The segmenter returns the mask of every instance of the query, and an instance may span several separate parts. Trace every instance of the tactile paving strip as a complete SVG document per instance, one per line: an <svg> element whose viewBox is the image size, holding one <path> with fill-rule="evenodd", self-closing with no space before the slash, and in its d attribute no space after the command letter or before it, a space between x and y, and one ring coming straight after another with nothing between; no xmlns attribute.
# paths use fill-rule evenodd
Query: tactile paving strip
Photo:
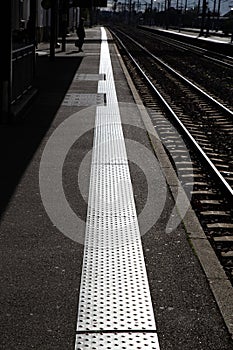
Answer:
<svg viewBox="0 0 233 350"><path fill-rule="evenodd" d="M87 81L94 81L105 80L105 74L76 74L74 80Z"/></svg>
<svg viewBox="0 0 233 350"><path fill-rule="evenodd" d="M101 81L99 85L101 92L106 92L108 102L106 106L97 106L89 192L85 242L82 276L80 290L76 341L75 350L88 348L93 349L159 349L157 334L142 248L131 181L120 116L107 41L101 44L100 72L106 72L106 82Z"/></svg>
<svg viewBox="0 0 233 350"><path fill-rule="evenodd" d="M131 349L136 350L140 349L141 350L159 350L159 346L157 338L155 334L151 333L128 333L92 334L82 334L77 336L76 341L76 350L90 349L95 350L107 349L116 350L126 350Z"/></svg>
<svg viewBox="0 0 233 350"><path fill-rule="evenodd" d="M106 100L106 97L104 93L92 94L87 94L71 93L67 93L62 103L62 106L87 106L100 105L104 105Z"/></svg>

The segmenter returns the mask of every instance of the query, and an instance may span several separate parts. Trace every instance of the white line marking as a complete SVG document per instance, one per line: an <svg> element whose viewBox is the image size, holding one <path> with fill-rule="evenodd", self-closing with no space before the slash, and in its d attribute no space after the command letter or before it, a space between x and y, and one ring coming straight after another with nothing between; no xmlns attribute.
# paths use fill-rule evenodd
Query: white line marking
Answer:
<svg viewBox="0 0 233 350"><path fill-rule="evenodd" d="M91 170L84 254L77 324L77 332L75 350L85 349L89 347L93 349L109 349L109 344L116 350L135 348L138 343L143 348L159 350L159 347L155 322L143 254L130 174L128 165L124 139L111 62L106 32L104 28L101 28L102 38L99 73L106 75L106 81L99 81L98 92L106 93L107 106L97 106Z"/></svg>

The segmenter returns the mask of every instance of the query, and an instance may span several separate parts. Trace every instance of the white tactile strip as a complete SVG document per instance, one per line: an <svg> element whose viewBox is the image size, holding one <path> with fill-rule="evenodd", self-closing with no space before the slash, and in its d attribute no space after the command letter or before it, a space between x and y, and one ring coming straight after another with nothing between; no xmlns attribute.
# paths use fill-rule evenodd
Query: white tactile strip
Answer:
<svg viewBox="0 0 233 350"><path fill-rule="evenodd" d="M139 350L137 349L144 350L159 350L159 345L157 339L153 333L123 333L107 334L101 333L103 334L81 334L77 336L76 343L76 350L90 349L95 350L107 349L116 350L126 350L130 349Z"/></svg>
<svg viewBox="0 0 233 350"><path fill-rule="evenodd" d="M129 349L159 349L157 334L142 248L127 158L118 103L115 88L108 45L105 30L102 28L102 39L99 71L106 74L106 81L99 81L98 92L106 93L107 106L96 106L96 118L89 192L85 242L82 274L80 291L75 350L90 348L91 349L114 349L118 350Z"/></svg>

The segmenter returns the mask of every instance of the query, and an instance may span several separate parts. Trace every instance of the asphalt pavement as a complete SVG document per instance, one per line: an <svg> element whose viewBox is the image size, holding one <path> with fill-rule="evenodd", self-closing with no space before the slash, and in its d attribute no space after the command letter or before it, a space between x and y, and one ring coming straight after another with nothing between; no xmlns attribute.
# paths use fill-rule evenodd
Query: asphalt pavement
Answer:
<svg viewBox="0 0 233 350"><path fill-rule="evenodd" d="M49 217L41 197L40 178L41 157L45 148L55 131L72 116L76 115L79 121L80 128L90 123L87 129L71 147L65 159L62 175L65 196L74 213L85 223L86 218L90 162L83 169L83 163L92 148L94 121L89 117L95 107L91 104L64 105L64 98L73 93L95 95L97 91L100 50L100 27L88 28L83 53L78 53L74 45L74 37L69 38L65 53L57 47L55 61L50 61L48 54L48 44L42 44L38 47L35 86L39 90L32 104L23 114L20 119L11 124L0 127L1 159L0 185L1 199L0 245L1 253L0 295L1 311L0 320L1 332L0 349L5 350L74 350L80 282L83 258L83 238L85 226L80 227L77 233L81 240L74 240L60 230ZM161 350L233 350L233 343L210 287L208 280L198 259L190 244L185 227L182 223L170 233L166 232L166 227L174 206L174 200L166 182L162 182L166 196L160 217L142 236L142 242ZM150 157L154 152L148 134L122 69L116 47L109 43L117 94L120 105L127 152L132 155L132 142L148 150ZM148 165L145 173L132 157L129 163L137 212L139 217L148 200L147 174L150 178L154 178L154 169ZM157 192L152 192L151 198L150 214L152 217L158 203ZM65 211L62 203L57 203L61 217ZM62 149L53 148L57 158L61 155ZM72 124L66 132L73 136ZM48 181L54 181L48 173ZM139 220L142 229L145 222ZM82 76L85 81L78 78L77 74ZM87 75L92 75L92 79L88 80ZM85 188L79 188L80 182Z"/></svg>

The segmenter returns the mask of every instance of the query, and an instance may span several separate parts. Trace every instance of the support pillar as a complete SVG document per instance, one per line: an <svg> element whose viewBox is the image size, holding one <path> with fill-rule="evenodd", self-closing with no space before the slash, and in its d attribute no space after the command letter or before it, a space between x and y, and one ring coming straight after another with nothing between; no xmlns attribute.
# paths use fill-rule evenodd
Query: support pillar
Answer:
<svg viewBox="0 0 233 350"><path fill-rule="evenodd" d="M11 18L12 8L12 0L4 1L4 20L0 21L1 44L2 49L1 52L0 78L0 94L1 98L0 103L0 113L1 111L0 120L0 124L5 124L10 121L11 107L11 101L12 79L12 58L11 60L12 54L12 22Z"/></svg>
<svg viewBox="0 0 233 350"><path fill-rule="evenodd" d="M57 0L51 0L51 26L50 43L50 59L52 62L55 58L55 51L56 39L57 21Z"/></svg>

